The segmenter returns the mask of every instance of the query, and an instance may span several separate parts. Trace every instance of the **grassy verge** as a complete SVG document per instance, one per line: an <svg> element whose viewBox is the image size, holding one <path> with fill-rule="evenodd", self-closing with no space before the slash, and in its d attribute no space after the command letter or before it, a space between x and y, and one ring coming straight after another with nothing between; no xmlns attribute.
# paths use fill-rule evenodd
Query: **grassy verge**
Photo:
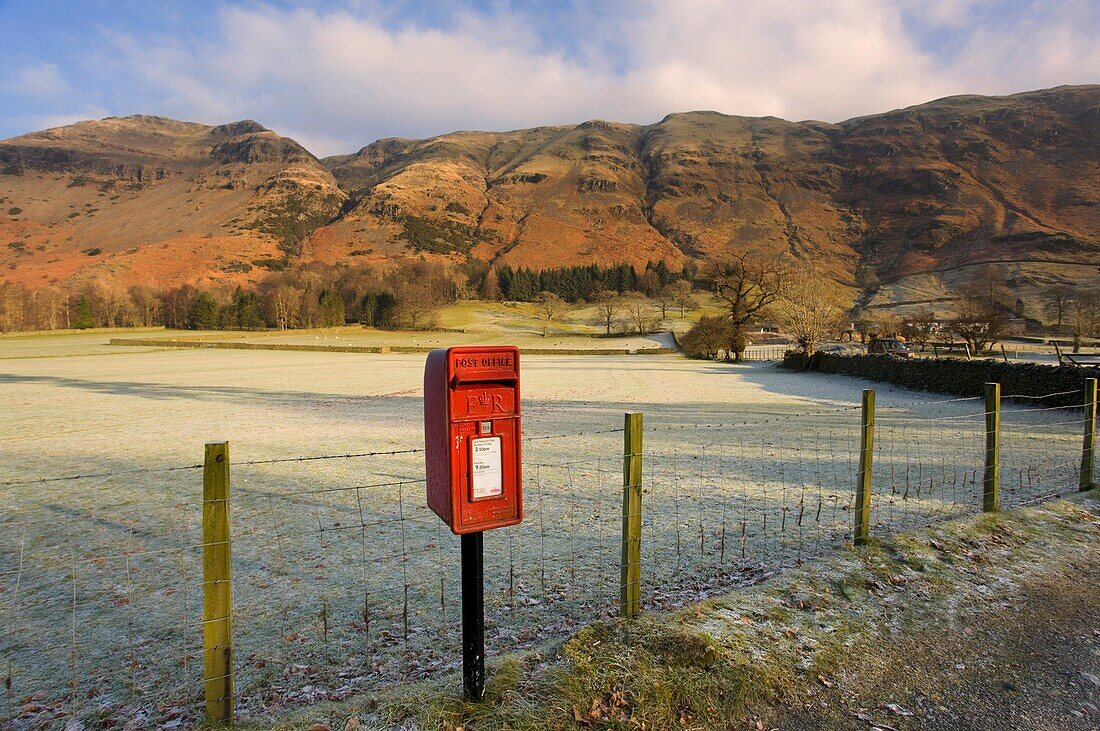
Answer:
<svg viewBox="0 0 1100 731"><path fill-rule="evenodd" d="M304 728L321 721L332 728L510 730L768 728L785 709L835 707L834 689L850 668L891 668L897 660L891 648L965 626L993 607L1009 605L1029 579L1100 569L1100 496L1093 492L1008 513L972 516L909 534L876 540L869 546L822 559L756 586L668 613L647 613L632 621L595 622L562 643L492 661L485 703L466 703L458 693L460 678L450 676L369 697L290 712L275 727ZM924 677L891 679L891 688L901 693Z"/></svg>

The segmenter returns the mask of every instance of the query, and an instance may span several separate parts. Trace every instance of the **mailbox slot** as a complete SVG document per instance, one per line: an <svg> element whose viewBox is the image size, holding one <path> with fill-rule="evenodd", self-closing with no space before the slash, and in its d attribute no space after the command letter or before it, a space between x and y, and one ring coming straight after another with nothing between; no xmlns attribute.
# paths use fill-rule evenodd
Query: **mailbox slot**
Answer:
<svg viewBox="0 0 1100 731"><path fill-rule="evenodd" d="M451 378L452 387L456 386L461 383L510 383L514 384L518 382L518 378L509 376L507 377L487 377L474 373L460 374L454 374Z"/></svg>

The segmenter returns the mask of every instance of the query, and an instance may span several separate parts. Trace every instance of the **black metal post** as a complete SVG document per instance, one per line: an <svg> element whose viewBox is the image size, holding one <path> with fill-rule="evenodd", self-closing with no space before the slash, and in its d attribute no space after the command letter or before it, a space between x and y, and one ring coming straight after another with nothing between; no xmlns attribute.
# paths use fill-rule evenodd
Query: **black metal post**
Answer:
<svg viewBox="0 0 1100 731"><path fill-rule="evenodd" d="M477 702L482 701L485 680L483 561L483 532L461 535L462 624L463 628L463 672L464 692L467 699Z"/></svg>

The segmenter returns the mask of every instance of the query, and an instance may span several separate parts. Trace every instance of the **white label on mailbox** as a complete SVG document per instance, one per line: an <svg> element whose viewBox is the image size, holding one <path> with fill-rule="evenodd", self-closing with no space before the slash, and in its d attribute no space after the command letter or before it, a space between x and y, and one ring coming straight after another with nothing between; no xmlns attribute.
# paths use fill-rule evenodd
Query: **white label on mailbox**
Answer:
<svg viewBox="0 0 1100 731"><path fill-rule="evenodd" d="M477 499L502 495L503 490L502 485L502 471L501 440L499 436L488 438L478 438L470 440L472 451L472 498Z"/></svg>

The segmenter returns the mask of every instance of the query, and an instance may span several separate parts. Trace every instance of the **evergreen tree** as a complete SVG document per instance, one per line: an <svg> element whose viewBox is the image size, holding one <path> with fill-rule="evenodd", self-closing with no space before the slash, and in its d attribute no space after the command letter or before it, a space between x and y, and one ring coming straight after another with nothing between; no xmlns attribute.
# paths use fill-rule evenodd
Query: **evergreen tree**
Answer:
<svg viewBox="0 0 1100 731"><path fill-rule="evenodd" d="M360 323L365 326L376 326L376 315L378 307L378 294L373 292L368 292L364 294L360 303Z"/></svg>
<svg viewBox="0 0 1100 731"><path fill-rule="evenodd" d="M630 264L619 264L605 269L595 264L547 269L537 272L524 268L514 269L506 265L495 269L497 283L501 297L506 300L519 301L532 301L541 292L550 292L569 302L591 300L601 291L607 290L621 293L631 291L644 291L651 294L667 284L680 278L681 274L672 272L663 260L656 263L648 262L641 277Z"/></svg>
<svg viewBox="0 0 1100 731"><path fill-rule="evenodd" d="M661 288L662 287L666 286L676 279L676 275L670 271L664 260L660 260L654 267L653 269L659 278Z"/></svg>
<svg viewBox="0 0 1100 731"><path fill-rule="evenodd" d="M239 285L234 293L232 302L230 306L229 326L239 329L246 330L263 329L264 323L260 309L259 299L254 291L243 291Z"/></svg>
<svg viewBox="0 0 1100 731"><path fill-rule="evenodd" d="M205 330L216 329L218 325L218 305L216 301L210 294L201 291L196 293L191 303L188 313L188 328L195 330Z"/></svg>
<svg viewBox="0 0 1100 731"><path fill-rule="evenodd" d="M321 312L321 321L323 326L336 326L345 324L345 310L342 298L333 292L323 289L319 296L319 304Z"/></svg>
<svg viewBox="0 0 1100 731"><path fill-rule="evenodd" d="M392 322L395 299L393 295L387 292L367 292L362 299L360 321L363 325L383 328L391 326Z"/></svg>
<svg viewBox="0 0 1100 731"><path fill-rule="evenodd" d="M523 268L516 270L510 286L510 299L517 301L532 301L538 293L540 289L540 280L539 275L528 269Z"/></svg>
<svg viewBox="0 0 1100 731"><path fill-rule="evenodd" d="M73 323L73 328L82 330L92 328L95 324L92 312L91 307L86 297L81 296L76 305L76 317Z"/></svg>
<svg viewBox="0 0 1100 731"><path fill-rule="evenodd" d="M504 300L510 300L514 299L511 292L512 282L514 275L513 269L507 265L497 268L497 275L500 294Z"/></svg>
<svg viewBox="0 0 1100 731"><path fill-rule="evenodd" d="M394 313L396 303L396 298L392 293L386 292L378 293L375 317L375 325L378 327L393 327Z"/></svg>

